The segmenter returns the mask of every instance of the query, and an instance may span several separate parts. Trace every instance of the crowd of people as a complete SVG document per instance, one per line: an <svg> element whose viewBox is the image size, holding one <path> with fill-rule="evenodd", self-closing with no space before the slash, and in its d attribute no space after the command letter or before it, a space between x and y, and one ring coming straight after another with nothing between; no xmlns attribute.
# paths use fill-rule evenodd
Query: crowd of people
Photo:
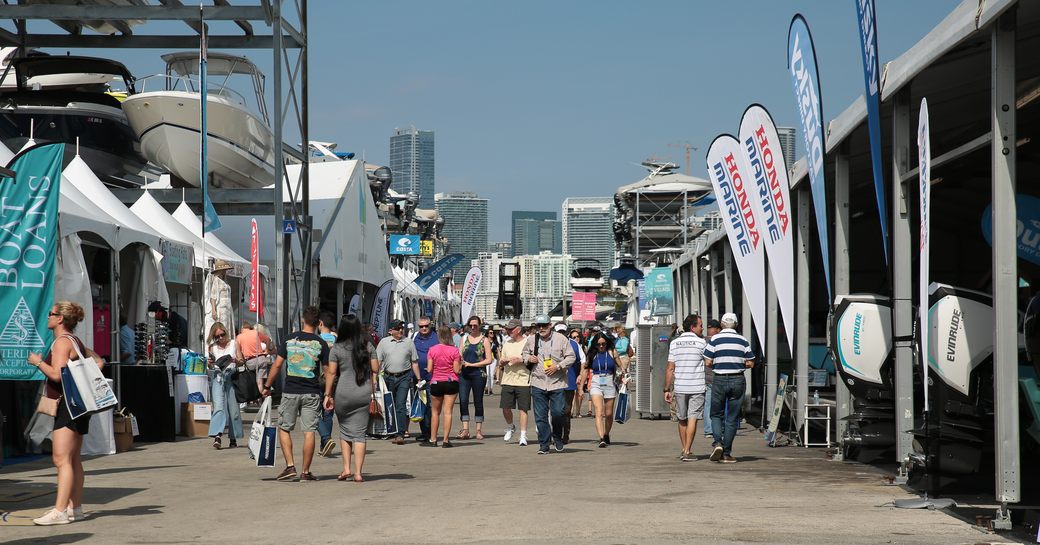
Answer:
<svg viewBox="0 0 1040 545"><path fill-rule="evenodd" d="M410 438L410 396L428 399L415 439L423 447L452 448L455 440L485 439L483 426L485 414L484 397L497 383L500 387L499 403L505 420L504 441L528 446L529 412L533 411L538 455L561 452L570 441L571 418L593 416L600 449L610 446L615 402L636 354L624 327L577 329L538 315L530 327L513 318L500 328L484 324L478 315L465 322L435 326L429 317L420 317L412 334L399 319L389 323L388 335L381 339L353 313L336 320L335 315L312 306L303 310L299 328L276 346L259 324L243 324L237 336L219 320L211 324L207 338L213 409L209 434L218 450L226 430L231 448L244 436L240 409L230 378L241 365L255 371L261 396L271 396L284 366L278 409L278 439L286 466L276 480L317 481L310 469L315 453L330 457L338 443L344 466L337 480L362 482L366 445L383 391L391 393L398 427L390 433L393 444L402 445ZM710 408L704 432L713 438L709 460L733 464L732 447L745 390L744 370L753 366L755 357L746 338L736 332L737 317L729 313L706 324L696 313L687 316L669 345L664 394L677 416L681 461L697 460L691 450L705 406ZM28 361L47 376L46 398L59 404L53 435L53 460L59 472L56 506L34 522L41 525L64 524L82 518L83 467L78 454L90 420L73 420L61 408L61 368L83 353L103 366L105 362L72 333L84 316L78 304L63 301L53 305L47 321L56 339L46 357L32 353ZM304 437L301 464L298 471L291 433L299 422ZM461 429L452 436L455 400L459 400ZM333 439L333 414L338 425L339 439ZM592 413L581 412L587 399Z"/></svg>

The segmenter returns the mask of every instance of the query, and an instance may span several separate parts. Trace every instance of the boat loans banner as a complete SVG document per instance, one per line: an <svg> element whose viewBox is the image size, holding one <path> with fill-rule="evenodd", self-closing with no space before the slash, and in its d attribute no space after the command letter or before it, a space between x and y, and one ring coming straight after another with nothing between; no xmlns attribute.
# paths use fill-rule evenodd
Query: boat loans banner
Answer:
<svg viewBox="0 0 1040 545"><path fill-rule="evenodd" d="M380 288L377 293L372 309L371 319L370 323L380 338L386 336L389 322L390 304L393 284L393 280L387 280Z"/></svg>
<svg viewBox="0 0 1040 545"><path fill-rule="evenodd" d="M880 95L879 65L876 27L875 0L854 0L856 6L863 64L869 135L874 185L880 221L884 257L887 265L889 259L888 246L889 239L881 142Z"/></svg>
<svg viewBox="0 0 1040 545"><path fill-rule="evenodd" d="M756 187L751 200L765 244L770 272L774 281L789 348L794 353L794 309L795 289L793 253L793 233L790 209L789 181L787 168L774 122L766 109L759 104L749 106L741 120L739 138Z"/></svg>
<svg viewBox="0 0 1040 545"><path fill-rule="evenodd" d="M424 290L428 289L433 283L439 279L464 258L463 254L457 253L446 256L431 266L414 280L414 283Z"/></svg>
<svg viewBox="0 0 1040 545"><path fill-rule="evenodd" d="M815 51L808 25L800 14L796 14L790 23L788 45L788 66L791 76L805 145L807 165L815 214L829 304L833 301L830 266L829 240L826 187L824 172L824 161L825 147L822 104Z"/></svg>
<svg viewBox="0 0 1040 545"><path fill-rule="evenodd" d="M929 126L929 116L926 98L921 99L917 139L919 162L920 211L919 258L919 292L920 332L930 332L928 317L929 310L930 242L930 169L931 156ZM923 369L924 385L928 384L929 367L928 334L920 334L920 359ZM929 411L929 387L924 387L924 409Z"/></svg>
<svg viewBox="0 0 1040 545"><path fill-rule="evenodd" d="M479 267L472 267L467 274L462 291L462 300L461 307L463 320L468 320L472 315L472 310L478 291L482 276L482 273Z"/></svg>
<svg viewBox="0 0 1040 545"><path fill-rule="evenodd" d="M765 341L766 313L764 263L764 245L752 206L752 194L755 190L741 144L732 135L720 135L712 142L707 154L707 167L737 267L751 310L752 317L760 344L760 350L764 353Z"/></svg>
<svg viewBox="0 0 1040 545"><path fill-rule="evenodd" d="M15 157L9 166L16 174L16 179L0 178L0 321L3 325L0 336L0 380L42 380L42 372L27 362L29 352L45 353L53 335L46 325L54 297L55 257L57 252L58 212L64 144L46 144L31 148Z"/></svg>

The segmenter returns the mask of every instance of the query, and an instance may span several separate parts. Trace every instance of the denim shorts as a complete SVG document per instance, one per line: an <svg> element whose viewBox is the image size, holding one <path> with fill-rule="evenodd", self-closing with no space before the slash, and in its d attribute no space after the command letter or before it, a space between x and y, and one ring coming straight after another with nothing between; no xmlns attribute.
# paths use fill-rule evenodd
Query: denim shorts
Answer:
<svg viewBox="0 0 1040 545"><path fill-rule="evenodd" d="M591 396L601 396L605 399L613 399L617 397L617 390L614 381L614 376L611 374L593 374L591 380L589 392Z"/></svg>
<svg viewBox="0 0 1040 545"><path fill-rule="evenodd" d="M318 432L321 396L317 394L299 394L283 393L278 409L279 419L278 427L285 431L292 431L295 427L298 415L301 422L301 429L305 432Z"/></svg>

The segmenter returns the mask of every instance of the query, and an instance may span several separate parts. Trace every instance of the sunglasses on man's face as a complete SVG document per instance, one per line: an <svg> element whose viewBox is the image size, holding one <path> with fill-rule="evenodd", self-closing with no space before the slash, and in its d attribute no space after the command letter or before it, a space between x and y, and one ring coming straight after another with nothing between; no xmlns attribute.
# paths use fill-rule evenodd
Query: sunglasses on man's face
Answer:
<svg viewBox="0 0 1040 545"><path fill-rule="evenodd" d="M430 324L420 324L419 323L418 328L422 329L426 329L430 327Z"/></svg>

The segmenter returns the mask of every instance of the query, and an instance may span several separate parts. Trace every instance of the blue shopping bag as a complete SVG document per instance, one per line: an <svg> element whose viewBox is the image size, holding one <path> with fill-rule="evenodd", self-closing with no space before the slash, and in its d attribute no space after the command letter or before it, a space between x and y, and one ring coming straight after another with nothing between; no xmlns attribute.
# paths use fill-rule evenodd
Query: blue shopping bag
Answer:
<svg viewBox="0 0 1040 545"><path fill-rule="evenodd" d="M423 398L426 395L424 390L415 390L411 397L410 420L413 422L420 422L425 418L426 404Z"/></svg>
<svg viewBox="0 0 1040 545"><path fill-rule="evenodd" d="M268 397L264 401L252 425L248 445L250 457L254 459L257 467L275 467L275 453L277 442L277 429L271 424L271 414L272 398Z"/></svg>
<svg viewBox="0 0 1040 545"><path fill-rule="evenodd" d="M61 376L62 392L70 417L74 420L88 413L89 411L82 397L68 366L61 367Z"/></svg>
<svg viewBox="0 0 1040 545"><path fill-rule="evenodd" d="M627 391L627 385L622 385L615 400L614 419L616 423L623 424L628 420L630 415L629 406L629 395Z"/></svg>
<svg viewBox="0 0 1040 545"><path fill-rule="evenodd" d="M397 421L396 406L393 394L388 389L382 376L379 376L379 386L382 393L383 407L383 422L386 435L396 435L399 431L399 424Z"/></svg>
<svg viewBox="0 0 1040 545"><path fill-rule="evenodd" d="M181 369L183 374L188 375L202 375L206 374L206 358L202 355L189 350L186 350L181 353Z"/></svg>

